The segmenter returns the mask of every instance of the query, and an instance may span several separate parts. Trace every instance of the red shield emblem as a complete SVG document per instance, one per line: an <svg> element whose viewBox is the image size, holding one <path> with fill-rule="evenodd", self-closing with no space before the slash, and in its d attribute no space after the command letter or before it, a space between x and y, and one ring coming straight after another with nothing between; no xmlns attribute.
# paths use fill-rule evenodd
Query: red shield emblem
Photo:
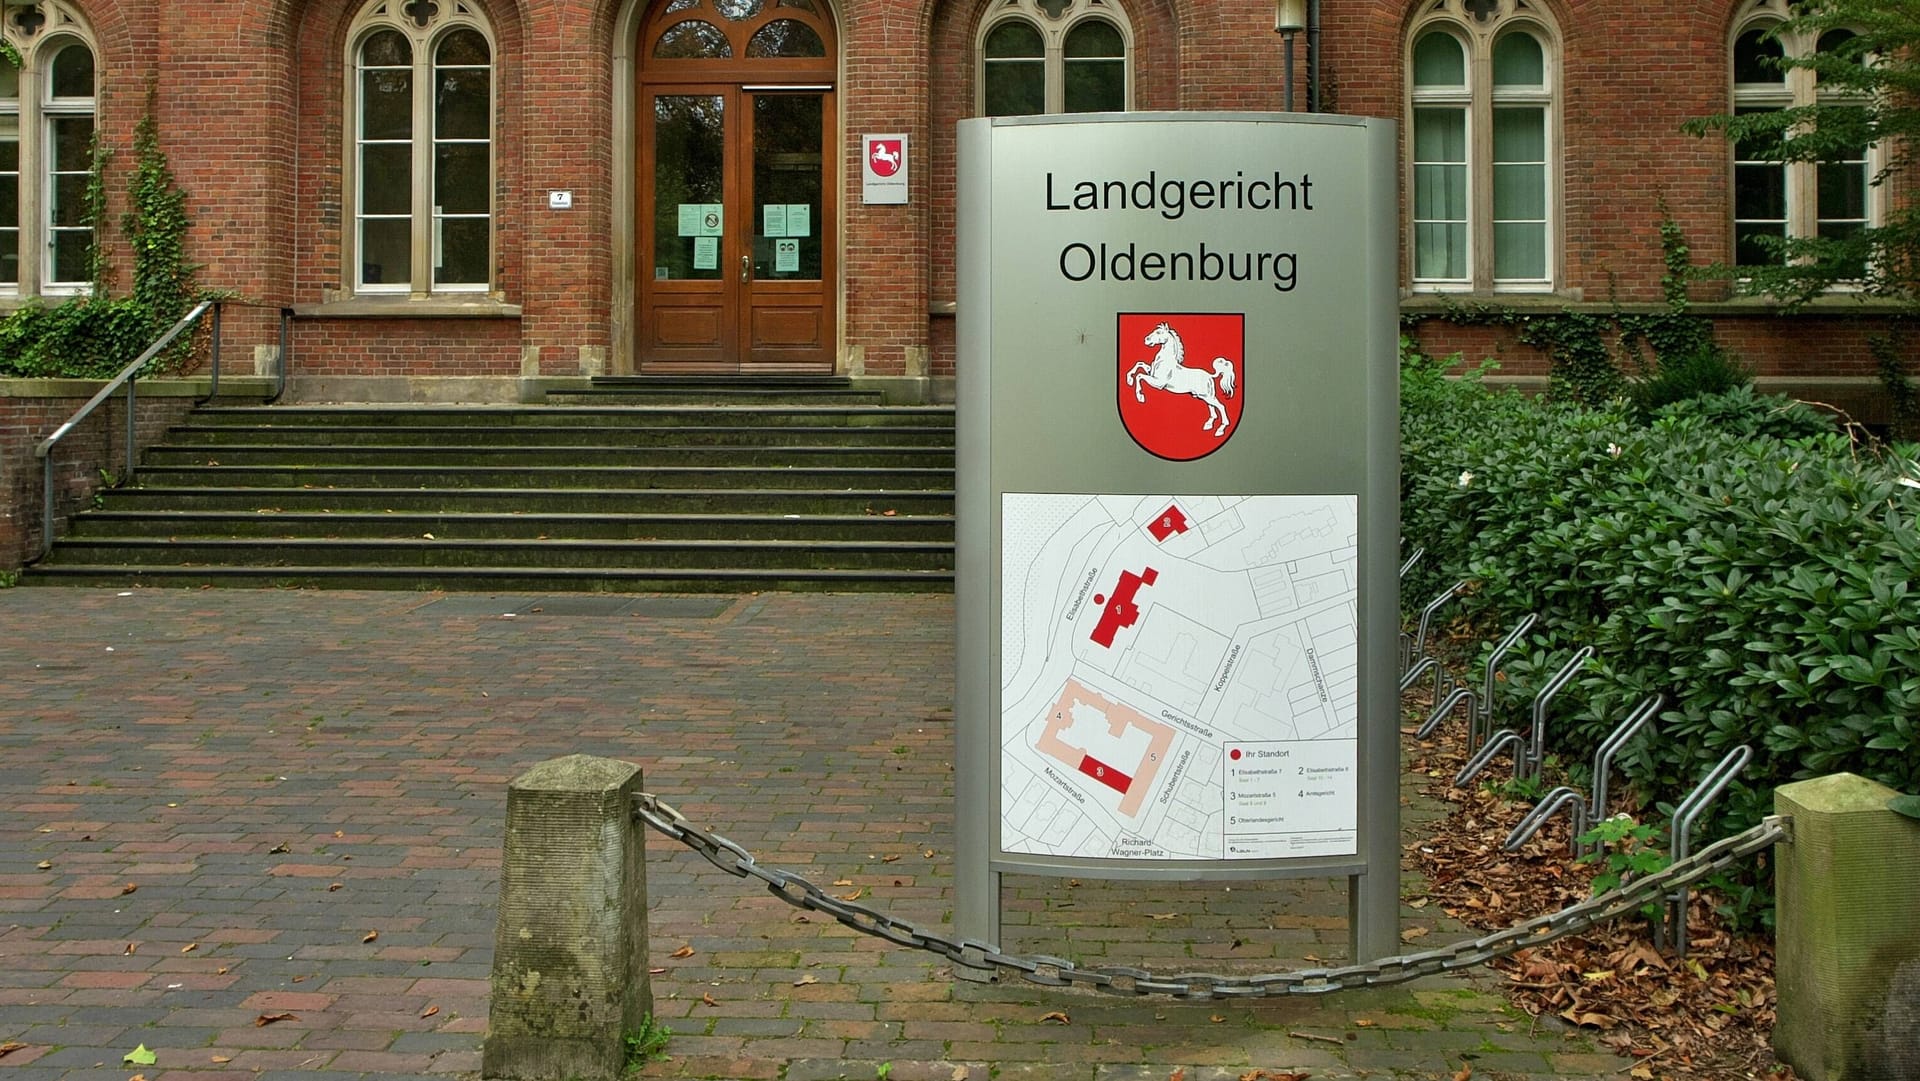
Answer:
<svg viewBox="0 0 1920 1081"><path fill-rule="evenodd" d="M1244 314L1120 313L1118 319L1116 396L1120 418L1130 436L1146 451L1166 460L1185 461L1202 458L1223 446L1239 426L1244 398Z"/></svg>
<svg viewBox="0 0 1920 1081"><path fill-rule="evenodd" d="M875 175L882 178L891 177L899 171L903 162L902 141L898 139L871 139L869 143L869 155L870 167Z"/></svg>

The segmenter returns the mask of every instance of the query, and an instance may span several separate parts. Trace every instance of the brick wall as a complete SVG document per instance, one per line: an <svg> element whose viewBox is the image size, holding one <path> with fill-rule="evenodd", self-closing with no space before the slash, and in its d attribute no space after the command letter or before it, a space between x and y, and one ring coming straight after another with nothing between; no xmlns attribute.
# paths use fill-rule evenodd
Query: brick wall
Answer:
<svg viewBox="0 0 1920 1081"><path fill-rule="evenodd" d="M203 264L201 280L267 306L319 304L340 287L346 32L361 0L163 5L153 0L100 0L86 4L102 43L102 136L123 152L152 76L164 145L192 202L191 256ZM608 348L613 322L611 183L630 163L614 161L612 36L619 5L578 0L464 0L484 12L496 36L496 284L503 300L523 310L518 320L301 320L295 344L305 374L517 376L529 348L544 374L575 375L582 347ZM1663 205L1685 231L1698 263L1729 254L1728 155L1724 142L1681 134L1681 122L1726 107L1727 33L1736 0L1629 6L1600 0L1544 0L1559 35L1563 93L1557 106L1564 283L1571 298L1657 301L1661 261L1655 228ZM972 112L975 90L974 37L989 0L840 0L837 169L841 182L842 343L862 348L868 374L903 374L925 348L935 375L953 374L952 326L929 309L954 299L954 123ZM1135 109L1278 109L1282 54L1267 0L1125 0L1134 43ZM1323 68L1328 110L1392 118L1403 116L1405 29L1416 5L1406 0L1325 0ZM1729 320L1729 343L1767 370L1861 371L1858 351L1830 336L1821 322ZM860 204L860 134L908 131L914 146L912 202L902 207ZM271 317L242 318L232 339L238 357L275 340ZM548 188L572 189L572 211L546 209ZM1306 70L1303 41L1296 52L1301 104Z"/></svg>
<svg viewBox="0 0 1920 1081"><path fill-rule="evenodd" d="M95 388L89 387L82 393L59 396L17 396L0 392L0 571L17 571L26 559L37 557L42 549L42 463L33 449L90 398ZM126 474L125 396L117 393L58 443L53 452L57 536L64 528L67 517L86 506L103 484L103 470L117 478ZM193 408L193 396L159 396L143 386L136 395L135 434L136 451L154 442Z"/></svg>

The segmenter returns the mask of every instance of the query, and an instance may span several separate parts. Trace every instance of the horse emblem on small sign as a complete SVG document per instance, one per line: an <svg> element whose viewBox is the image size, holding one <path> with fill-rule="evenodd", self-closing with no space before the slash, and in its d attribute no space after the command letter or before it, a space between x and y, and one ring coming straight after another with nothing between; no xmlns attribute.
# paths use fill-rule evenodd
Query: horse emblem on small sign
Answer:
<svg viewBox="0 0 1920 1081"><path fill-rule="evenodd" d="M1116 398L1122 423L1135 442L1150 453L1167 460L1186 461L1202 458L1223 446L1240 423L1244 399L1244 314L1213 314L1120 313L1118 331Z"/></svg>

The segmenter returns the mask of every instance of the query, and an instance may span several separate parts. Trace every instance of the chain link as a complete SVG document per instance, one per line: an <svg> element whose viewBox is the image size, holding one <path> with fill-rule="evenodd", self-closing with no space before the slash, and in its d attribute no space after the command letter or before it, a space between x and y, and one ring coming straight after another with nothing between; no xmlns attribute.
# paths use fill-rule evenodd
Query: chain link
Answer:
<svg viewBox="0 0 1920 1081"><path fill-rule="evenodd" d="M909 948L932 952L961 967L1000 970L1041 986L1077 986L1123 996L1164 995L1196 1000L1324 994L1351 988L1397 984L1431 975L1468 968L1596 926L1662 901L1667 893L1727 869L1764 850L1786 835L1782 819L1772 815L1740 834L1723 839L1658 872L1635 878L1606 893L1486 936L1435 949L1351 965L1248 976L1233 976L1202 972L1163 974L1130 967L1082 967L1067 959L1041 955L1023 957L1001 952L995 945L977 940L950 938L861 904L836 898L797 873L764 867L741 845L691 824L678 810L649 792L635 795L635 819L695 851L719 869L737 877L758 879L776 896L799 909L826 914L851 929Z"/></svg>

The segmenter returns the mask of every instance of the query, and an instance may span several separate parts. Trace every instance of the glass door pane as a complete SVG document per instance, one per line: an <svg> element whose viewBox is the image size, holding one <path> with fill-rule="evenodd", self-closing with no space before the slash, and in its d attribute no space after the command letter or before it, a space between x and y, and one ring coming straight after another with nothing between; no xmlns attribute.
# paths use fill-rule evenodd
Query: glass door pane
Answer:
<svg viewBox="0 0 1920 1081"><path fill-rule="evenodd" d="M822 180L823 164L823 96L815 92L759 93L752 98L753 125L752 236L753 275L756 281L820 281L823 264Z"/></svg>
<svg viewBox="0 0 1920 1081"><path fill-rule="evenodd" d="M661 94L654 97L653 258L651 267L642 269L655 281L703 280L716 281L721 278L721 243L725 230L725 97L716 94L678 95Z"/></svg>

